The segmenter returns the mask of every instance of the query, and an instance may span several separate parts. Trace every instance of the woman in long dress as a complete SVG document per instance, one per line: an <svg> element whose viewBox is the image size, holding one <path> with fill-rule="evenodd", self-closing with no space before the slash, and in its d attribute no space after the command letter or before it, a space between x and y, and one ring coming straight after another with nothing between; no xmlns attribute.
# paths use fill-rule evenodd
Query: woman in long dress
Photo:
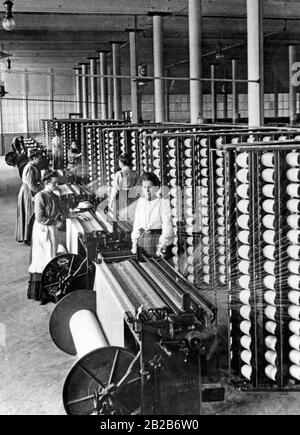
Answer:
<svg viewBox="0 0 300 435"><path fill-rule="evenodd" d="M63 211L58 196L53 193L57 188L58 174L52 171L46 171L42 181L44 184L44 189L35 196L35 222L33 227L32 242L32 257L29 269L29 279L28 298L36 300L43 301L41 285L41 276L44 269L49 262L57 256L58 244L59 237L58 232L59 227L61 227L63 219Z"/></svg>
<svg viewBox="0 0 300 435"><path fill-rule="evenodd" d="M17 207L16 241L20 243L30 243L31 239L31 223L34 212L34 196L38 193L41 188L41 173L38 167L41 157L39 150L31 150L29 158L29 163L24 167L22 175L22 185L19 193Z"/></svg>
<svg viewBox="0 0 300 435"><path fill-rule="evenodd" d="M138 201L136 209L132 237L132 253L136 255L138 246L147 257L162 257L166 256L166 251L173 243L175 235L173 226L171 210L169 199L161 197L160 181L154 173L145 173L142 178L143 195Z"/></svg>
<svg viewBox="0 0 300 435"><path fill-rule="evenodd" d="M126 154L122 154L119 159L119 164L120 170L115 173L109 202L109 208L115 212L118 220L129 222L133 222L135 209L134 204L137 200L140 192L140 175L132 169L132 160L130 156Z"/></svg>

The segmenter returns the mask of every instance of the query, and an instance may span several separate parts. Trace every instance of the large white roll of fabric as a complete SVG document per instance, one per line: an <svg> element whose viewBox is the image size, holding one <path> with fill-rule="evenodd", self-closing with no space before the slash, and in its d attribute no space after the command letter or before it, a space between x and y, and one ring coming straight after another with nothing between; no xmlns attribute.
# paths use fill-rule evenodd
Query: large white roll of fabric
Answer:
<svg viewBox="0 0 300 435"><path fill-rule="evenodd" d="M70 321L70 328L74 343L77 353L77 358L80 359L88 354L93 351L109 345L96 318L93 313L87 310L81 310L73 315Z"/></svg>

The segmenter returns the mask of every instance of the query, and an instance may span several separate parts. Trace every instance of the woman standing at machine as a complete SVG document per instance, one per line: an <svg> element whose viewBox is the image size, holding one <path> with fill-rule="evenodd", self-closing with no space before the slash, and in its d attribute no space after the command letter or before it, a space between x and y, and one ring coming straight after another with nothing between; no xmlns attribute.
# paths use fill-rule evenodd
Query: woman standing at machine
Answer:
<svg viewBox="0 0 300 435"><path fill-rule="evenodd" d="M35 196L35 220L32 237L32 257L29 269L29 279L28 298L36 300L43 301L43 296L41 293L41 274L46 266L57 254L59 237L58 236L58 231L62 226L64 218L62 208L59 199L54 193L58 185L58 173L51 171L46 171L42 181L44 185L44 189Z"/></svg>
<svg viewBox="0 0 300 435"><path fill-rule="evenodd" d="M137 199L139 195L140 178L139 174L132 169L132 158L127 154L122 154L119 159L119 163L120 171L116 172L112 185L112 189L109 202L109 209L116 211L116 215L119 220L132 222L134 219L134 212L132 209L133 204Z"/></svg>
<svg viewBox="0 0 300 435"><path fill-rule="evenodd" d="M34 206L33 197L39 192L40 188L41 173L39 167L38 167L41 157L39 150L34 149L29 152L29 161L25 167L22 174L22 181L23 183L19 192L17 208L17 216L16 239L18 243L30 243L31 237L31 222L34 212Z"/></svg>
<svg viewBox="0 0 300 435"><path fill-rule="evenodd" d="M59 129L56 129L54 138L52 139L52 143L53 163L53 169L55 170L59 170L64 169L64 152L61 134Z"/></svg>
<svg viewBox="0 0 300 435"><path fill-rule="evenodd" d="M82 153L80 153L77 145L76 141L72 141L70 148L68 151L68 165L67 169L72 172L75 176L75 178L79 178L82 172Z"/></svg>
<svg viewBox="0 0 300 435"><path fill-rule="evenodd" d="M171 246L175 236L173 226L171 210L169 199L166 199L161 196L160 185L160 181L154 173L145 173L142 178L143 195L139 200L137 204L132 235L132 253L135 255L139 246L145 255L152 257L161 257L165 255L167 248Z"/></svg>

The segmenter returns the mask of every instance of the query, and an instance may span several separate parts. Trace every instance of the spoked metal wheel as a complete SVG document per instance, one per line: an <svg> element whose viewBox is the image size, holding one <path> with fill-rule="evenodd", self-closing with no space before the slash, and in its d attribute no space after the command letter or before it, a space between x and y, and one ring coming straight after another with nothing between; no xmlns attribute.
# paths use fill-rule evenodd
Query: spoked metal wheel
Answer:
<svg viewBox="0 0 300 435"><path fill-rule="evenodd" d="M77 362L70 372L65 382L63 393L63 402L67 415L139 415L141 402L140 389L141 382L139 370L140 366L139 355L135 356L131 353L122 348L116 347L106 347L95 351L87 355Z"/></svg>
<svg viewBox="0 0 300 435"><path fill-rule="evenodd" d="M74 291L89 288L94 276L95 270L95 266L91 263L88 267L87 260L77 255L71 254L63 254L52 260L46 267L42 275L42 285L44 298L56 303L65 296Z"/></svg>

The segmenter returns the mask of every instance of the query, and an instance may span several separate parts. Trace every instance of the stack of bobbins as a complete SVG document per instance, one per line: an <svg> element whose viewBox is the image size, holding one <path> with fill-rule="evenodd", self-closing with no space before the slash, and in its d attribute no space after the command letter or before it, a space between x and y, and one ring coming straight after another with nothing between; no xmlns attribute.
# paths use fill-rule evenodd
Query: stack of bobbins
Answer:
<svg viewBox="0 0 300 435"><path fill-rule="evenodd" d="M200 222L201 230L201 242L203 257L203 281L207 284L211 284L212 275L210 258L211 242L210 235L211 237L210 226L210 216L209 209L210 205L209 194L209 160L208 139L200 139L200 164L201 172L200 185L200 189L201 223Z"/></svg>
<svg viewBox="0 0 300 435"><path fill-rule="evenodd" d="M124 129L123 131L122 129L120 132L120 154L125 154L126 152L125 134L125 133Z"/></svg>
<svg viewBox="0 0 300 435"><path fill-rule="evenodd" d="M130 130L130 150L132 158L132 162L133 170L136 171L137 169L137 147L136 130L132 130L131 132Z"/></svg>
<svg viewBox="0 0 300 435"><path fill-rule="evenodd" d="M242 364L241 373L243 377L250 381L253 373L252 360L252 353L251 348L252 344L251 333L251 306L250 302L251 298L250 283L250 228L249 224L250 218L250 213L249 206L250 202L249 163L249 153L245 152L237 155L236 159L237 167L237 192L238 198L237 202L238 214L238 218L237 222L238 226L238 268L240 275L238 283L241 288L239 295L241 304L240 309L241 321L240 326L241 336L240 340L242 349L241 356Z"/></svg>
<svg viewBox="0 0 300 435"><path fill-rule="evenodd" d="M289 341L291 349L289 356L292 365L289 371L293 379L300 381L300 154L297 152L288 153L286 158L289 168L287 172L287 178L290 184L287 187L287 193L290 198L287 205L289 213L288 220L288 225L290 229L288 233L288 239L291 244L288 248L288 256L290 260L288 266L289 271L291 274L288 279L288 285L291 290L288 295L288 299L291 304L288 311L291 321L289 324L289 328L291 335Z"/></svg>
<svg viewBox="0 0 300 435"><path fill-rule="evenodd" d="M157 138L156 137L153 141L153 171L156 176L162 181L161 178L161 169L160 171L161 165L161 157L163 156L160 156L160 140Z"/></svg>
<svg viewBox="0 0 300 435"><path fill-rule="evenodd" d="M187 279L192 283L194 283L195 277L194 273L195 261L195 253L194 230L194 223L193 200L193 173L192 164L193 166L192 157L192 142L191 138L187 138L183 140L184 144L184 178L183 176L185 193L184 194L185 226L187 237L187 252L188 272Z"/></svg>
<svg viewBox="0 0 300 435"><path fill-rule="evenodd" d="M230 186L225 186L224 166L224 160L223 151L216 151L216 186L217 184L216 193L217 215L216 230L217 228L217 253L218 259L217 274L217 278L220 284L225 285L226 283L226 218L226 213L229 213L229 210L225 208L225 187L227 192ZM227 243L230 243L229 239Z"/></svg>
<svg viewBox="0 0 300 435"><path fill-rule="evenodd" d="M108 158L108 162L109 180L110 184L111 184L114 178L115 168L115 135L113 131L109 133L109 139Z"/></svg>
<svg viewBox="0 0 300 435"><path fill-rule="evenodd" d="M97 178L100 183L102 183L103 182L102 177L102 172L101 157L101 153L102 151L100 147L101 147L101 131L98 127L96 130L96 135L97 153L97 159L96 163L97 167Z"/></svg>
<svg viewBox="0 0 300 435"><path fill-rule="evenodd" d="M148 147L146 137L145 138L146 133L144 132L142 132L140 136L140 145L141 159L142 171L147 172L148 172L148 168L147 153L147 149Z"/></svg>
<svg viewBox="0 0 300 435"><path fill-rule="evenodd" d="M94 181L93 180L93 155L92 151L93 137L93 130L92 128L88 128L88 138L87 155L88 173L88 177L90 182Z"/></svg>
<svg viewBox="0 0 300 435"><path fill-rule="evenodd" d="M168 142L169 162L170 168L169 174L170 192L171 209L172 215L172 219L174 230L175 236L173 244L172 252L173 256L173 261L176 269L179 270L179 252L178 245L179 247L178 227L179 213L178 209L180 202L180 190L178 184L178 178L176 160L177 162L178 157L176 153L176 143L175 139L169 139Z"/></svg>
<svg viewBox="0 0 300 435"><path fill-rule="evenodd" d="M263 234L262 234L264 245L263 252L263 256L265 260L263 266L265 275L263 280L264 292L264 313L266 321L265 324L265 345L266 349L265 356L266 363L265 374L269 380L276 382L278 370L277 366L278 360L276 331L277 329L277 290L276 285L277 281L276 272L275 240L276 236L275 229L275 156L273 152L268 152L261 155L262 171L262 179L263 183L262 194L263 200L262 204L263 216Z"/></svg>

